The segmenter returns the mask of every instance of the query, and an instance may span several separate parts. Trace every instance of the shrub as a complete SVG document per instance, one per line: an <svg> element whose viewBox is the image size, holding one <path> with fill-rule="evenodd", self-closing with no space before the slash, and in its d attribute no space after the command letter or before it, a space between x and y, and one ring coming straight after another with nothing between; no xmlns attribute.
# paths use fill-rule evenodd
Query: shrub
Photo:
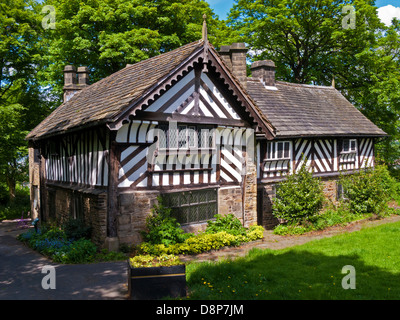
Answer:
<svg viewBox="0 0 400 320"><path fill-rule="evenodd" d="M158 199L158 204L154 206L152 210L152 214L146 218L146 231L142 233L144 241L153 244L163 244L167 246L173 244L184 242L191 234L185 234L183 230L180 228L180 224L171 215L171 210L163 205L161 196Z"/></svg>
<svg viewBox="0 0 400 320"><path fill-rule="evenodd" d="M373 213L381 216L386 210L388 206L388 202L396 195L396 183L395 179L391 177L386 166L382 165L376 165L375 168L366 168L350 175L342 175L339 182L343 185L344 199L348 204L350 212L354 214L362 214Z"/></svg>
<svg viewBox="0 0 400 320"><path fill-rule="evenodd" d="M168 255L165 254L157 256L147 255L138 255L134 257L129 259L129 260L131 267L137 268L142 267L149 267L168 266L172 266L182 264L182 263L177 256L173 255Z"/></svg>
<svg viewBox="0 0 400 320"><path fill-rule="evenodd" d="M199 236L189 238L185 242L186 246L182 246L178 247L179 253L183 253L195 254L207 251L220 249L221 247L228 246L236 246L240 244L237 238L233 235L229 234L224 231L213 234L207 234L205 233L197 235Z"/></svg>
<svg viewBox="0 0 400 320"><path fill-rule="evenodd" d="M218 214L216 215L215 216L216 220L214 221L207 221L207 227L205 232L209 234L212 233L216 233L222 231L224 231L232 235L246 235L246 228L242 226L240 220L236 218L233 214L228 214L224 216Z"/></svg>
<svg viewBox="0 0 400 320"><path fill-rule="evenodd" d="M319 178L313 177L311 172L308 171L306 164L306 160L298 172L287 176L287 179L280 183L277 189L273 205L273 215L290 223L297 223L301 221L306 221L311 217L317 214L322 207L324 199L322 183Z"/></svg>
<svg viewBox="0 0 400 320"><path fill-rule="evenodd" d="M96 257L97 248L90 240L84 239L80 239L75 241L74 241L68 246L64 247L60 250L54 254L53 259L54 261L62 263L85 263L94 261Z"/></svg>
<svg viewBox="0 0 400 320"><path fill-rule="evenodd" d="M183 243L179 243L167 246L163 244L153 244L144 242L139 247L139 252L150 255L156 256L166 254L196 254L212 250L217 250L226 246L237 246L245 242L253 241L258 239L262 239L264 230L262 226L253 226L247 229L245 235L240 234L235 236L224 231L222 231L215 233L201 233L186 239Z"/></svg>
<svg viewBox="0 0 400 320"><path fill-rule="evenodd" d="M256 225L252 225L248 230L246 235L247 237L247 241L254 241L260 239L262 239L264 236L264 229L262 226Z"/></svg>
<svg viewBox="0 0 400 320"><path fill-rule="evenodd" d="M67 220L67 222L63 224L62 228L65 232L67 238L70 239L76 240L83 239L90 239L91 237L92 228L91 227L86 225L83 220L79 219L74 219L70 218L72 219Z"/></svg>
<svg viewBox="0 0 400 320"><path fill-rule="evenodd" d="M97 261L113 261L126 259L126 255L119 252L109 252L105 249L99 252L98 251L96 245L87 239L81 238L77 240L69 238L62 229L55 227L51 227L44 225L37 233L31 229L26 232L20 234L17 238L28 245L33 249L51 258L53 261L61 263L85 263Z"/></svg>
<svg viewBox="0 0 400 320"><path fill-rule="evenodd" d="M27 215L30 210L30 196L29 187L24 187L17 185L16 190L16 197L11 203L8 198L8 191L6 194L6 198L2 197L3 191L0 183L0 198L4 199L0 199L0 221L5 219L10 220L17 219L21 218L22 212L24 212L24 218L27 218Z"/></svg>

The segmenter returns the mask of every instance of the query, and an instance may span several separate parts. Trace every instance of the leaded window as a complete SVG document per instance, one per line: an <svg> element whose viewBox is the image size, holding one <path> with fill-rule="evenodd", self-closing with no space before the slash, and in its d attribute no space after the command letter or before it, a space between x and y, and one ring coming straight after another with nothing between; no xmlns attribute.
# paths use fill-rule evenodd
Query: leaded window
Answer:
<svg viewBox="0 0 400 320"><path fill-rule="evenodd" d="M160 149L204 149L215 148L215 133L212 127L208 127L191 125L179 125L175 126L166 124L160 124L158 128L162 131L158 136L159 146Z"/></svg>
<svg viewBox="0 0 400 320"><path fill-rule="evenodd" d="M164 194L162 197L165 206L172 209L172 214L180 224L187 224L207 221L213 219L217 213L217 190L213 188L213 189L196 190Z"/></svg>

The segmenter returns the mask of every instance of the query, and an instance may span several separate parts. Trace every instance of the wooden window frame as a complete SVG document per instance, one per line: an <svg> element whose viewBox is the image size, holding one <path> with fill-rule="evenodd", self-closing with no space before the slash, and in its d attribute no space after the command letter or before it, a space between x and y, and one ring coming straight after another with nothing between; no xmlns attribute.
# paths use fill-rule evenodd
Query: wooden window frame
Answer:
<svg viewBox="0 0 400 320"><path fill-rule="evenodd" d="M292 149L291 144L292 142L288 140L282 140L284 141L279 141L269 142L267 143L265 160L290 160L291 158L291 151ZM279 148L280 145L282 145L282 149L280 151ZM282 154L279 158L279 152L282 152Z"/></svg>
<svg viewBox="0 0 400 320"><path fill-rule="evenodd" d="M342 140L342 148L340 154L347 154L356 153L357 151L357 139L353 139L347 138ZM345 141L347 142L348 140L348 150L345 150ZM354 141L354 148L351 147L351 146Z"/></svg>

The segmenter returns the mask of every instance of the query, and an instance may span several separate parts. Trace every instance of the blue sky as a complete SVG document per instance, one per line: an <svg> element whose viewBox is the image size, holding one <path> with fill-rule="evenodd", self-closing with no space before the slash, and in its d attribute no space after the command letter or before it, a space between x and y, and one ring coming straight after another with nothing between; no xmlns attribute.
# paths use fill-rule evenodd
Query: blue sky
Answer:
<svg viewBox="0 0 400 320"><path fill-rule="evenodd" d="M206 0L210 5L210 6L219 17L221 19L226 19L230 9L233 5L234 4L234 0ZM390 5L396 8L398 8L398 10L393 10L393 8L386 8L386 11L384 10L381 11L383 15L393 15L400 14L400 0L375 0L375 4L378 8L383 7Z"/></svg>

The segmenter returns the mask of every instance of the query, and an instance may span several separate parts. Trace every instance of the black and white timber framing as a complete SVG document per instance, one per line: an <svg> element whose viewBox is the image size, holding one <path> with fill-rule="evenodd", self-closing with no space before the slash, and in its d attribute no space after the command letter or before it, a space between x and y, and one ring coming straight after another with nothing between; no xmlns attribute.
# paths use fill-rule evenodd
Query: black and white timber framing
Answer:
<svg viewBox="0 0 400 320"><path fill-rule="evenodd" d="M258 178L266 181L269 179L282 177L290 173L297 172L305 161L308 168L320 176L329 176L335 173L344 172L348 172L366 167L370 167L374 165L374 138L364 138L324 138L320 139L316 138L303 138L283 140L275 140L271 142L264 143L260 142L257 145L257 152L259 163ZM348 142L349 140L353 141L354 148L349 150L343 150L343 144ZM286 156L284 153L285 149L281 152L277 148L286 144L288 146L286 150Z"/></svg>

